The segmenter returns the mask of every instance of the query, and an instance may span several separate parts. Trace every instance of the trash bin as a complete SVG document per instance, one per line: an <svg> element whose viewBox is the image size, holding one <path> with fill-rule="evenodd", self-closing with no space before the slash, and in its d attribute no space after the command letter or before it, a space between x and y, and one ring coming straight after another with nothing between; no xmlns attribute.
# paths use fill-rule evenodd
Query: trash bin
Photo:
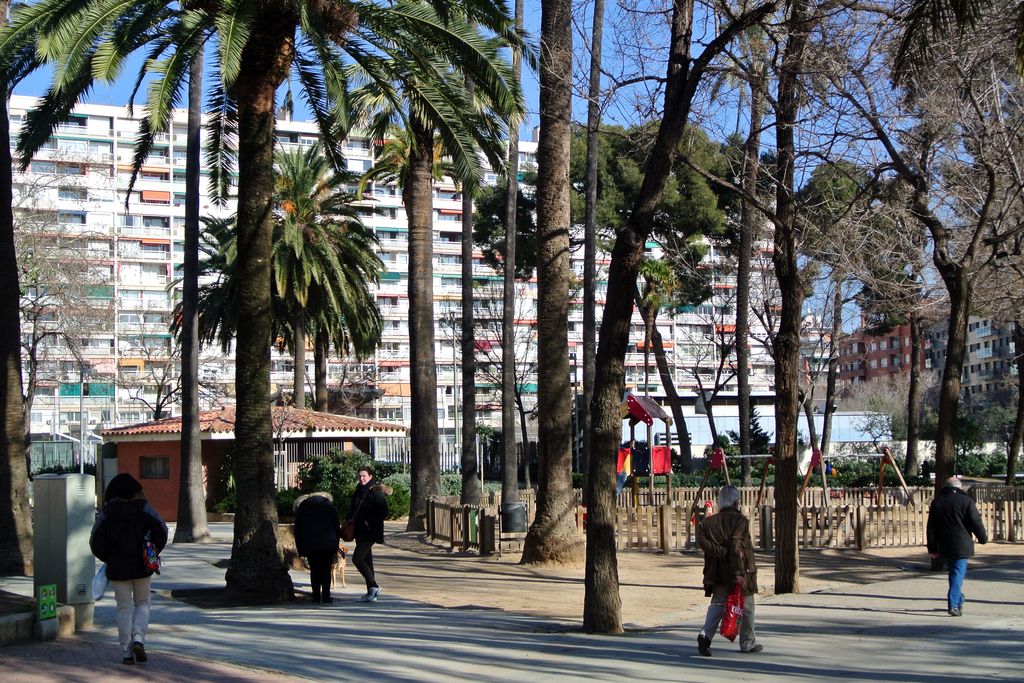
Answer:
<svg viewBox="0 0 1024 683"><path fill-rule="evenodd" d="M522 502L512 502L500 504L500 526L502 533L527 532L526 505Z"/></svg>

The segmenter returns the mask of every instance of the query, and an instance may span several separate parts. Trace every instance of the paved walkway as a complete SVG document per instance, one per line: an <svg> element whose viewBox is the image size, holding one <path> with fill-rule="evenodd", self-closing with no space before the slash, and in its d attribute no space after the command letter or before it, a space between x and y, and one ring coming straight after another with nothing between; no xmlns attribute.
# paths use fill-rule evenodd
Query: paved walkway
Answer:
<svg viewBox="0 0 1024 683"><path fill-rule="evenodd" d="M156 582L146 665L122 666L117 649L113 602L109 596L96 605L96 629L70 639L0 648L0 671L4 682L134 680L144 675L148 681L278 681L296 680L455 681L564 680L780 681L813 680L938 682L963 680L1024 681L1024 559L1020 555L1001 558L968 572L966 614L961 619L947 616L944 605L945 575L908 573L908 578L820 593L767 597L758 603L758 634L766 650L758 655L740 654L735 645L718 638L713 642L713 658L700 658L696 651L697 615L680 624L613 637L585 635L575 631L579 624L481 609L443 609L383 594L378 603L357 603L361 591L353 586L337 595L334 605L319 608L306 603L261 608L200 609L167 597L171 589L223 586L223 571L212 565L231 552L226 542L202 546L168 546L164 573ZM31 592L31 580L4 580L5 588ZM295 574L298 589L308 589L305 574Z"/></svg>

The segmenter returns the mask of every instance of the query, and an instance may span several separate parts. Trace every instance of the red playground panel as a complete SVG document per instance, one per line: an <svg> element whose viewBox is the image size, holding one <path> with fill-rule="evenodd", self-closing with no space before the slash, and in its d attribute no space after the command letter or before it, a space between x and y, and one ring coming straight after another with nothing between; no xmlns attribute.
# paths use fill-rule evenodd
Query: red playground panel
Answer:
<svg viewBox="0 0 1024 683"><path fill-rule="evenodd" d="M652 470L653 474L658 475L668 474L672 472L671 463L671 452L669 446L654 446L651 453L652 465Z"/></svg>

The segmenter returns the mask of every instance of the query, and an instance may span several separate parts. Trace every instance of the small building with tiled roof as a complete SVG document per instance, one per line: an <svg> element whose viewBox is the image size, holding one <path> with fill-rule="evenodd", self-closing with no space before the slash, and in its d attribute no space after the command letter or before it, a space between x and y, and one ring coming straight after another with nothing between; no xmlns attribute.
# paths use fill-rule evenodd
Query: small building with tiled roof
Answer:
<svg viewBox="0 0 1024 683"><path fill-rule="evenodd" d="M407 428L398 424L286 407L274 406L272 412L277 482L281 488L296 485L299 467L302 463L337 450L360 450L371 454L381 440L404 440ZM180 479L180 444L182 425L181 416L103 430L103 478L108 481L115 473L128 472L142 483L148 499L167 521L176 521ZM234 440L235 407L226 408L201 412L199 417L204 483L207 493L207 510L224 496L222 471Z"/></svg>

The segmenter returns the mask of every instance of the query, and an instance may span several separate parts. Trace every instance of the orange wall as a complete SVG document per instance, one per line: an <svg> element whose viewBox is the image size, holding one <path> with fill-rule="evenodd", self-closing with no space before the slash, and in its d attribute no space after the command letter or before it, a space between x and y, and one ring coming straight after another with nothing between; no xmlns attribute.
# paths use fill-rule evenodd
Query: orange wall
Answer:
<svg viewBox="0 0 1024 683"><path fill-rule="evenodd" d="M122 442L117 444L118 473L127 472L140 481L146 496L151 504L167 522L176 521L177 517L181 459L180 454L180 440L175 439L159 442ZM207 510L220 498L219 483L219 473L224 454L232 444L231 440L212 442L204 441L202 445L203 473L204 482L207 492ZM169 458L169 478L141 478L141 458L148 456L163 456Z"/></svg>

